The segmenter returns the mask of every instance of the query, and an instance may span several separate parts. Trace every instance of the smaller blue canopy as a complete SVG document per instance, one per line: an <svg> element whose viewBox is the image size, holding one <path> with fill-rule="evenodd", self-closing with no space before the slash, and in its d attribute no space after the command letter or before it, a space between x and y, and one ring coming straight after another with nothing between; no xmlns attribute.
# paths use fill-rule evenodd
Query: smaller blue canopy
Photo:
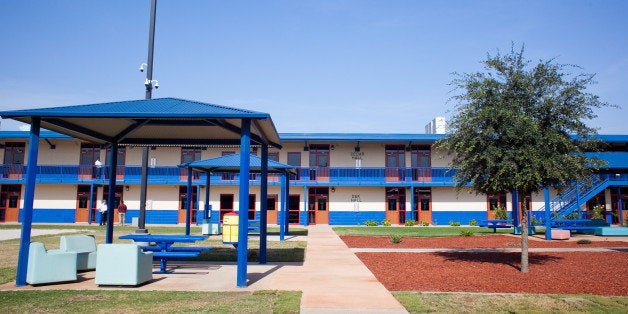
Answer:
<svg viewBox="0 0 628 314"><path fill-rule="evenodd" d="M202 160L179 164L178 167L191 167L193 170L205 172L239 172L240 168L240 154L230 154L224 156ZM272 160L268 160L268 173L278 173L284 171L295 174L293 166L277 162ZM255 155L250 155L250 172L260 172L261 170L262 159Z"/></svg>

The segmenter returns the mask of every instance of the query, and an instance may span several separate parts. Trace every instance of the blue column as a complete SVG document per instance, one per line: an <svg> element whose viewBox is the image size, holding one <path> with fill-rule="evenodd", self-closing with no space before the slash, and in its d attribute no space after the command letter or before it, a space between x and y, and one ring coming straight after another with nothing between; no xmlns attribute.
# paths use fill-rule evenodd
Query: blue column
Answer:
<svg viewBox="0 0 628 314"><path fill-rule="evenodd" d="M111 147L108 159L109 191L107 202L107 215L106 238L106 243L108 244L112 243L113 239L113 230L115 210L115 192L116 178L117 158L118 144L114 142L110 143Z"/></svg>
<svg viewBox="0 0 628 314"><path fill-rule="evenodd" d="M621 195L621 189L618 185L617 188L617 194L619 217L620 225L622 226L624 225L623 210L622 206L623 207Z"/></svg>
<svg viewBox="0 0 628 314"><path fill-rule="evenodd" d="M521 227L519 227L520 223L519 211L518 190L514 190L511 194L512 194L512 215L514 230L514 234L521 234ZM527 218L530 219L530 217Z"/></svg>
<svg viewBox="0 0 628 314"><path fill-rule="evenodd" d="M247 118L241 119L242 127L241 125L240 164L239 197L239 216L238 237L237 260L237 287L247 287L248 239L248 225L249 191L250 161L250 128L251 120Z"/></svg>
<svg viewBox="0 0 628 314"><path fill-rule="evenodd" d="M415 202L415 189L414 185L411 185L410 188L410 195L411 201L410 214L408 219L413 219L417 221L418 221L418 217L414 217L414 210L416 205ZM358 219L358 223L362 223L359 221Z"/></svg>
<svg viewBox="0 0 628 314"><path fill-rule="evenodd" d="M544 218L546 231L545 236L546 240L552 240L551 233L551 226L550 219L551 215L550 200L550 196L549 189L547 186L544 190L545 211L545 220Z"/></svg>
<svg viewBox="0 0 628 314"><path fill-rule="evenodd" d="M192 173L193 175L192 167L187 166L187 177L186 198L186 202L185 206L186 212L186 220L185 218L186 224L185 233L186 235L190 235L190 215L192 208L191 204L192 202Z"/></svg>
<svg viewBox="0 0 628 314"><path fill-rule="evenodd" d="M16 275L16 286L22 286L26 285L26 280L28 264L28 257L30 245L33 208L35 188L39 141L40 128L41 118L37 117L32 117L29 143L29 147L26 178L25 184L24 201L22 215L22 223L20 247L18 255L18 261Z"/></svg>
<svg viewBox="0 0 628 314"><path fill-rule="evenodd" d="M268 196L267 190L268 180L268 145L263 143L261 150L261 173L260 192L261 196L260 217L260 241L259 264L267 264L267 214Z"/></svg>
<svg viewBox="0 0 628 314"><path fill-rule="evenodd" d="M201 193L201 184L197 184L195 187L197 192L196 195L197 195L196 204L196 223L195 221L196 226L199 226L203 218L203 215L200 214L204 211L199 207L201 206L198 206ZM194 210L194 208L192 205L192 209ZM196 200L192 199L193 202Z"/></svg>
<svg viewBox="0 0 628 314"><path fill-rule="evenodd" d="M206 171L206 189L205 194L204 215L204 219L209 219L211 214L210 210L210 186L211 182L210 178L212 174L208 171L207 173ZM207 220L203 222L209 222L209 220Z"/></svg>
<svg viewBox="0 0 628 314"><path fill-rule="evenodd" d="M301 225L306 226L309 224L308 219L308 195L307 190L308 192L308 187L309 186L305 185L303 187L303 207L305 214L305 218L301 223ZM300 215L299 217L301 217L301 212Z"/></svg>
<svg viewBox="0 0 628 314"><path fill-rule="evenodd" d="M283 225L287 215L288 215L287 210L287 197L285 193L285 187L287 179L287 174L284 170L281 174L280 193L280 210L278 214L278 225L280 233L280 241L284 241L284 237L285 237Z"/></svg>
<svg viewBox="0 0 628 314"><path fill-rule="evenodd" d="M284 219L284 226L285 230L284 231L285 235L289 235L289 190L290 192L289 185L290 185L289 180L289 175L286 170L285 172L284 170L285 176L284 174L285 186L286 204Z"/></svg>

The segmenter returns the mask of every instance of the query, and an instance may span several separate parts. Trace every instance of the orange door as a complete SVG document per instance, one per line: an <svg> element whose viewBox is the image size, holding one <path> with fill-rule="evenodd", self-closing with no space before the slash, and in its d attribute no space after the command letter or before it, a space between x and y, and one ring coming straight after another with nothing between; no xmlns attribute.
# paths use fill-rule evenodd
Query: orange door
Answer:
<svg viewBox="0 0 628 314"><path fill-rule="evenodd" d="M405 204L406 200L405 195L405 187L395 187L393 188L386 188L386 220L390 221L391 224L405 224L406 212Z"/></svg>
<svg viewBox="0 0 628 314"><path fill-rule="evenodd" d="M186 223L186 215L187 211L186 207L186 203L188 199L186 191L187 191L187 186L180 186L179 201L178 219L178 223ZM197 198L196 189L192 186L192 196L190 202L190 223L196 223L197 203Z"/></svg>
<svg viewBox="0 0 628 314"><path fill-rule="evenodd" d="M76 212L75 222L88 222L90 214L89 211L92 210L92 222L96 222L95 207L90 204L90 197L89 192L91 187L87 185L79 185L77 189L77 193ZM96 190L94 189L93 197L92 198L95 203L97 201L96 194Z"/></svg>
<svg viewBox="0 0 628 314"><path fill-rule="evenodd" d="M278 215L277 214L277 202L278 196L276 195L268 195L267 204L267 224L277 224Z"/></svg>
<svg viewBox="0 0 628 314"><path fill-rule="evenodd" d="M19 216L20 201L21 191L21 185L2 185L0 192L0 221L11 222L18 222Z"/></svg>
<svg viewBox="0 0 628 314"><path fill-rule="evenodd" d="M487 219L491 220L492 219L497 219L495 214L496 210L506 209L506 194L492 194L487 196Z"/></svg>
<svg viewBox="0 0 628 314"><path fill-rule="evenodd" d="M418 214L417 219L416 217L417 222L423 222L432 223L432 219L431 196L431 188L423 188L421 189L416 189L415 200L415 204L418 209L416 212Z"/></svg>
<svg viewBox="0 0 628 314"><path fill-rule="evenodd" d="M322 188L309 188L308 205L308 224L329 224L329 210L328 206L329 202L329 189L326 187Z"/></svg>

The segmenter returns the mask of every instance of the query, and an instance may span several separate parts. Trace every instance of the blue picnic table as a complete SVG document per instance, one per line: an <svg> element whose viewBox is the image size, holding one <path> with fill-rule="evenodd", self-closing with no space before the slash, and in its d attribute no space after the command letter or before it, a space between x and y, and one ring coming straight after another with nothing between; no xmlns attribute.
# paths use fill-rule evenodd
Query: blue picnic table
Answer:
<svg viewBox="0 0 628 314"><path fill-rule="evenodd" d="M510 219L490 219L486 220L481 220L478 226L482 227L491 228L495 231L493 232L496 233L496 229L499 228L511 228L513 227L512 222Z"/></svg>
<svg viewBox="0 0 628 314"><path fill-rule="evenodd" d="M159 234L127 234L129 235L120 236L119 239L128 240L132 240L135 242L142 242L150 244L139 246L145 251L152 251L154 258L160 258L160 273L166 273L167 262L169 258L185 258L196 257L203 251L208 251L212 249L211 247L186 247L174 246L175 243L191 243L205 240L208 236L200 235L181 235ZM154 245L149 243L155 243Z"/></svg>

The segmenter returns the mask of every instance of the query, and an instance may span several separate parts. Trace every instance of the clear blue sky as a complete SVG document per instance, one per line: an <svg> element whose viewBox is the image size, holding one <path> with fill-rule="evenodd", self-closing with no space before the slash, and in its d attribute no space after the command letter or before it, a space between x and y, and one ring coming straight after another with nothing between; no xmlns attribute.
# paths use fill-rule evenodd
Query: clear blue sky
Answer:
<svg viewBox="0 0 628 314"><path fill-rule="evenodd" d="M618 105L623 109L604 109L590 125L599 127L602 134L628 134L628 1L504 1L369 1L365 0L347 1L244 1L158 0L153 78L159 81L160 88L153 93L153 97L176 97L270 113L279 132L330 132L423 133L425 124L436 116L451 117L454 104L449 101L451 72L478 72L487 53L508 52L512 43L526 45L526 57L533 60L556 58L557 62L580 65L585 73L596 73L597 84L589 89L605 101ZM144 98L144 74L137 69L147 58L150 0L119 0L97 1L69 0L0 0L0 110L62 106ZM17 129L17 123L3 119L2 130Z"/></svg>

